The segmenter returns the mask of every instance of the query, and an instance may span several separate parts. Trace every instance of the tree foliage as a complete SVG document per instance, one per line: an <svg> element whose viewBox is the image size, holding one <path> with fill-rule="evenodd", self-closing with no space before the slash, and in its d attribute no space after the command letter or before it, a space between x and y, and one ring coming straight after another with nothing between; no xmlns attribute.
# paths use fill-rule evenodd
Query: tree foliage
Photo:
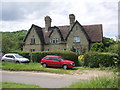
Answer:
<svg viewBox="0 0 120 90"><path fill-rule="evenodd" d="M103 38L103 42L99 43L96 43L92 44L91 49L90 47L90 51L95 51L102 52L106 52L117 53L118 55L118 42L113 40L113 39L108 38L104 37Z"/></svg>
<svg viewBox="0 0 120 90"><path fill-rule="evenodd" d="M7 53L14 50L21 50L22 48L22 41L25 36L27 32L26 30L20 30L22 31L10 32L1 32L2 34L2 51L3 53Z"/></svg>

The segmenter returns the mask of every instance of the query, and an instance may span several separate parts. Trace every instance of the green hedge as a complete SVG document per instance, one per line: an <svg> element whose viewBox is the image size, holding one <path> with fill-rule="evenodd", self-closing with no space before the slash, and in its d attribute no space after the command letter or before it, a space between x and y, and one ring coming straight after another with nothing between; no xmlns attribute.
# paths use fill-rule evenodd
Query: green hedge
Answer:
<svg viewBox="0 0 120 90"><path fill-rule="evenodd" d="M25 51L12 51L8 53L16 53L26 58L30 59L30 53Z"/></svg>
<svg viewBox="0 0 120 90"><path fill-rule="evenodd" d="M40 62L41 59L47 55L56 55L61 56L67 60L69 60L74 61L77 66L78 64L78 56L73 52L65 50L55 50L53 51L36 51L31 53L31 58L33 61L34 62Z"/></svg>
<svg viewBox="0 0 120 90"><path fill-rule="evenodd" d="M117 65L117 64L119 60L119 56L117 54L111 53L107 53L93 52L89 52L85 54L84 57L84 66L88 66L92 68L95 67L100 67L101 66L108 67Z"/></svg>

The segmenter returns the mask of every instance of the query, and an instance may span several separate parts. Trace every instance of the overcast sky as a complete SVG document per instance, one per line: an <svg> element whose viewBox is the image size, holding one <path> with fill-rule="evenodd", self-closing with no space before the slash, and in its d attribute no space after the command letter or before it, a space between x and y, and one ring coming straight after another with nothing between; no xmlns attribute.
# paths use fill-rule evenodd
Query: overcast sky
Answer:
<svg viewBox="0 0 120 90"><path fill-rule="evenodd" d="M0 2L0 13L1 11L0 20L0 31L15 31L24 29L27 30L31 27L32 24L39 25L37 26L43 27L45 26L44 17L48 15L49 16L52 18L52 26L67 25L69 25L69 14L73 14L76 16L76 20L77 20L83 25L102 24L103 26L103 32L104 36L110 37L114 37L118 35L118 1L120 0L2 0L2 2Z"/></svg>

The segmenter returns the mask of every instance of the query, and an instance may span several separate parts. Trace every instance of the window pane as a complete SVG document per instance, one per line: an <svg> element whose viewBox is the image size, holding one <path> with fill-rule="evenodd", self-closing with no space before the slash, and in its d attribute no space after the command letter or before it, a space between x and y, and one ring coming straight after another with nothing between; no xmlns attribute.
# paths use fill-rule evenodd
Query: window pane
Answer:
<svg viewBox="0 0 120 90"><path fill-rule="evenodd" d="M74 38L74 42L80 42L80 37L79 36L75 36Z"/></svg>

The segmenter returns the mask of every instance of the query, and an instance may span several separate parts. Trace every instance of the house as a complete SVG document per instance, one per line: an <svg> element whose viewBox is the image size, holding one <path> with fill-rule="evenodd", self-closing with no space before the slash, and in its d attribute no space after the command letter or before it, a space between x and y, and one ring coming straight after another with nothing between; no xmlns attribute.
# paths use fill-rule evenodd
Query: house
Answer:
<svg viewBox="0 0 120 90"><path fill-rule="evenodd" d="M23 51L27 51L31 52L36 51L47 51L55 49L68 50L74 49L77 53L81 54L89 51L91 45L96 42L102 42L103 37L102 24L90 25L82 25L76 20L75 19L75 15L73 14L71 14L69 15L70 25L58 26L51 26L52 19L48 16L45 17L45 27L43 28L39 26L32 24L31 28L28 31L28 32L25 37L23 41L24 45L23 46Z"/></svg>

